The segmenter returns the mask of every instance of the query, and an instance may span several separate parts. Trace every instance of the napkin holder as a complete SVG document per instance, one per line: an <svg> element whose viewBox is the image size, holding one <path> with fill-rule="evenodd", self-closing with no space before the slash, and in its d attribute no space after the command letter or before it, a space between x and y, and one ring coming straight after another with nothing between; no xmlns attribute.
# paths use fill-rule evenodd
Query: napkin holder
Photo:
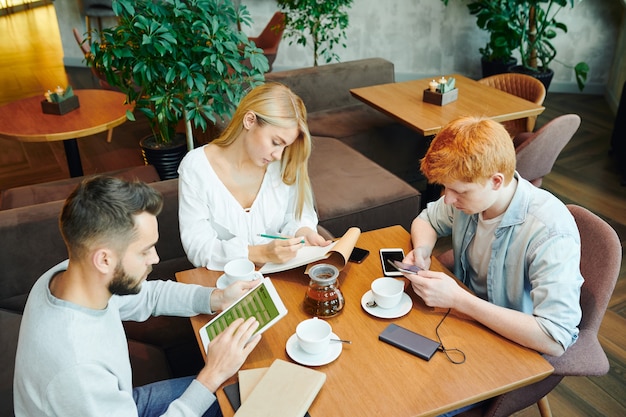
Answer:
<svg viewBox="0 0 626 417"><path fill-rule="evenodd" d="M443 93L436 91L434 92L429 89L424 90L423 99L424 102L441 106L448 104L458 99L458 88L455 88L450 91Z"/></svg>
<svg viewBox="0 0 626 417"><path fill-rule="evenodd" d="M62 115L67 113L80 107L78 96L74 95L58 102L49 102L44 99L41 103L43 113L47 114Z"/></svg>

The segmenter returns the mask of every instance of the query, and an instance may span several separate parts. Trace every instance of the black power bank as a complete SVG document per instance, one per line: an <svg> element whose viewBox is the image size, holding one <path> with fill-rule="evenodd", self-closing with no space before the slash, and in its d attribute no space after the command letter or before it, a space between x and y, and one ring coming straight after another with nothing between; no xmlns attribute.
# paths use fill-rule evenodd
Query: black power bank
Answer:
<svg viewBox="0 0 626 417"><path fill-rule="evenodd" d="M380 340L421 358L428 362L440 346L440 343L397 325L392 323L379 335L379 340Z"/></svg>

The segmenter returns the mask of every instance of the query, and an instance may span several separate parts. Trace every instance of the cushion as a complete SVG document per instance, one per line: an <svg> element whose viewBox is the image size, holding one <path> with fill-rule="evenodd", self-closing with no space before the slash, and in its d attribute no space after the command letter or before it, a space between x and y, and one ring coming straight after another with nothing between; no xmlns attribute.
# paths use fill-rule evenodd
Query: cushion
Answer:
<svg viewBox="0 0 626 417"><path fill-rule="evenodd" d="M336 236L342 236L350 226L358 226L362 231L366 231L398 224L410 231L410 224L417 214L420 207L420 193L399 178L337 139L325 137L313 137L313 149L309 164L309 168L320 224Z"/></svg>
<svg viewBox="0 0 626 417"><path fill-rule="evenodd" d="M53 201L64 200L85 177L74 177L68 179L12 188L0 191L0 210L4 210ZM150 165L134 167L103 173L103 174L122 178L127 180L138 179L148 183L152 182L159 181L159 177L154 167Z"/></svg>
<svg viewBox="0 0 626 417"><path fill-rule="evenodd" d="M16 351L20 325L21 323L21 315L3 310L0 310L0 327L2 334L0 346L0 416L13 416L13 381Z"/></svg>
<svg viewBox="0 0 626 417"><path fill-rule="evenodd" d="M368 58L358 60L269 73L265 74L266 81L273 81L282 83L290 87L304 102L309 113L361 103L360 101L352 97L349 91L350 89L379 84L391 83L395 81L394 67L393 63L381 58Z"/></svg>
<svg viewBox="0 0 626 417"><path fill-rule="evenodd" d="M312 135L334 137L339 139L360 133L375 127L384 126L395 122L392 119L378 111L364 104L356 104L338 108L334 108L322 111L315 112L308 115L308 126Z"/></svg>

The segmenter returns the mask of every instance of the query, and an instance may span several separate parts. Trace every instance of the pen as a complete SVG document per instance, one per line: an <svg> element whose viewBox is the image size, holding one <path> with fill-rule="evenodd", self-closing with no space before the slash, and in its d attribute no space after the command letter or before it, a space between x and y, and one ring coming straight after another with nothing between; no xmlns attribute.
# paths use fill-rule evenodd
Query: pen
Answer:
<svg viewBox="0 0 626 417"><path fill-rule="evenodd" d="M263 234L258 234L258 236L271 239L276 239L285 240L289 239L288 237L278 236ZM305 239L302 239L300 243L302 244L306 244Z"/></svg>
<svg viewBox="0 0 626 417"><path fill-rule="evenodd" d="M264 234L258 234L258 236L271 239L278 239L285 240L289 239L287 237L279 236L270 235Z"/></svg>

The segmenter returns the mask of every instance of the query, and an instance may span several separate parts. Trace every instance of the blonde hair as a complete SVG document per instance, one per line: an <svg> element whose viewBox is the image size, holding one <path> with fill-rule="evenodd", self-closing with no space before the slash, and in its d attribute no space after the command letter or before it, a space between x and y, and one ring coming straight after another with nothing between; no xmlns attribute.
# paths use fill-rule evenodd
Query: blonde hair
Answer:
<svg viewBox="0 0 626 417"><path fill-rule="evenodd" d="M282 181L288 185L297 184L297 197L295 210L296 218L300 219L306 203L313 205L313 199L311 185L308 172L308 162L311 152L311 138L307 123L307 112L302 99L282 83L269 82L253 88L240 102L230 122L221 135L211 143L224 147L233 143L242 132L244 116L249 112L253 112L256 116L259 126L270 125L283 128L298 127L298 135L295 141L285 148L281 161L281 171Z"/></svg>
<svg viewBox="0 0 626 417"><path fill-rule="evenodd" d="M507 185L512 179L515 171L516 159L514 145L509 134L501 124L490 119L479 117L462 117L447 123L433 140L425 156L421 161L421 170L430 182L442 184L448 182L457 180L462 182L481 183L490 178L494 173L499 172L503 174Z"/></svg>

